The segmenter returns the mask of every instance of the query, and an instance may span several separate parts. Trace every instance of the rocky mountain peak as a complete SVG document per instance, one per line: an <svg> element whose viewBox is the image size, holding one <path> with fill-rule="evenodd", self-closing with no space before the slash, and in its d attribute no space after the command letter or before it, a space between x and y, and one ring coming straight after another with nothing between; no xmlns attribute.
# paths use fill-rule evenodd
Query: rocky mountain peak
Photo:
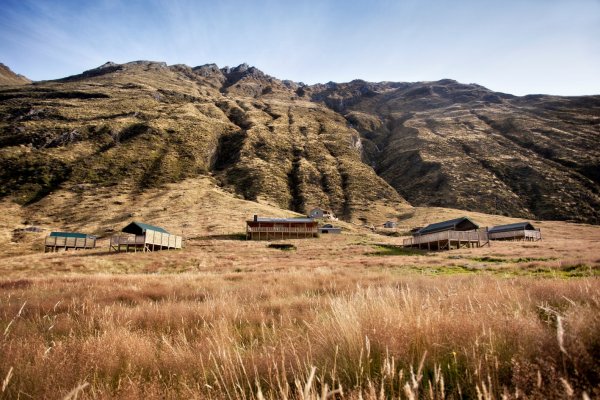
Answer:
<svg viewBox="0 0 600 400"><path fill-rule="evenodd" d="M208 64L206 64L192 68L193 71L198 74L202 76L207 77L217 75L223 75L222 71L219 68L216 64L212 63Z"/></svg>
<svg viewBox="0 0 600 400"><path fill-rule="evenodd" d="M138 61L134 61L123 64L123 65L128 66L143 66L148 67L163 68L167 68L167 63L165 62L161 62L146 60L136 60Z"/></svg>
<svg viewBox="0 0 600 400"><path fill-rule="evenodd" d="M107 62L96 68L99 69L111 67L113 67L117 65L117 64L111 61L107 61Z"/></svg>
<svg viewBox="0 0 600 400"><path fill-rule="evenodd" d="M231 68L229 67L225 67L221 69L221 72L227 77L228 81L235 82L243 78L250 76L250 77L261 78L268 76L254 66L250 66L246 63L242 63L236 67Z"/></svg>

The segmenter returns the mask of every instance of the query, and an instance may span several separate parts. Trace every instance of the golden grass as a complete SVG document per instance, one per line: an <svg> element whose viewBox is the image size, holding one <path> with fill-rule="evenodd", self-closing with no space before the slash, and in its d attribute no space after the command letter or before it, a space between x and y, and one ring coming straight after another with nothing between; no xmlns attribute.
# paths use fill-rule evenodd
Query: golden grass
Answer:
<svg viewBox="0 0 600 400"><path fill-rule="evenodd" d="M597 346L600 327L597 279L560 280L498 280L488 276L437 278L383 274L338 274L322 269L311 274L284 271L247 274L186 274L167 277L137 275L31 279L2 281L2 331L0 376L12 375L3 395L9 398L20 396L43 398L65 395L79 385L90 384L80 396L103 398L177 398L320 398L322 393L338 390L347 398L390 396L424 396L475 397L479 391L498 397L503 394L539 397L565 395L562 378L579 394L597 395ZM565 330L560 343L557 339L557 315Z"/></svg>
<svg viewBox="0 0 600 400"><path fill-rule="evenodd" d="M595 247L600 235L597 227L547 222L544 242L498 242L487 248L403 255L380 254L376 243L400 240L360 232L292 242L298 250L284 251L267 248L267 243L220 239L201 235L188 241L185 250L154 253L108 254L105 249L47 254L26 250L0 259L0 379L7 381L0 398L57 398L69 395L81 398L306 398L501 398L539 398L599 395L600 285L597 277L600 261ZM559 234L572 226L576 237L568 243ZM569 266L584 265L583 272L571 275Z"/></svg>

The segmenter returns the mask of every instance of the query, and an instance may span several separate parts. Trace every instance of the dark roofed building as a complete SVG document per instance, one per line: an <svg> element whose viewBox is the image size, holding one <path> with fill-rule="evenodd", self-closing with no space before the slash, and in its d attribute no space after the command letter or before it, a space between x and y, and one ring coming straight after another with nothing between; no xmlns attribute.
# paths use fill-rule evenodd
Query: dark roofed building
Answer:
<svg viewBox="0 0 600 400"><path fill-rule="evenodd" d="M247 239L252 240L266 240L289 239L309 238L318 237L319 232L317 222L311 218L261 218L255 215L252 220L247 221Z"/></svg>
<svg viewBox="0 0 600 400"><path fill-rule="evenodd" d="M433 233L437 232L448 231L467 231L479 229L479 226L467 217L462 217L456 219L430 224L425 227L414 233L415 236L420 235Z"/></svg>
<svg viewBox="0 0 600 400"><path fill-rule="evenodd" d="M318 228L319 229L319 233L324 234L341 234L341 227L336 227L331 224L324 224L324 225Z"/></svg>
<svg viewBox="0 0 600 400"><path fill-rule="evenodd" d="M454 219L431 224L413 233L413 237L408 239L404 239L403 244L404 247L416 247L420 249L435 250L449 250L453 248L469 247L480 247L489 243L487 232L479 230L479 226L467 217L462 217Z"/></svg>
<svg viewBox="0 0 600 400"><path fill-rule="evenodd" d="M534 241L541 240L541 233L540 229L536 229L530 222L525 221L523 222L496 226L491 228L488 230L489 238L493 240L529 240Z"/></svg>
<svg viewBox="0 0 600 400"><path fill-rule="evenodd" d="M489 233L495 233L511 231L518 230L533 230L535 229L531 223L527 222L518 222L520 223L516 223L496 226L493 227L488 230Z"/></svg>
<svg viewBox="0 0 600 400"><path fill-rule="evenodd" d="M122 232L130 235L119 235L111 237L109 251L126 251L133 250L148 251L176 249L182 249L183 241L181 236L171 234L163 228L135 221L122 228Z"/></svg>
<svg viewBox="0 0 600 400"><path fill-rule="evenodd" d="M65 232L53 231L45 238L45 252L52 251L50 252L57 251L61 249L65 250L72 249L85 249L94 248L96 244L96 236L89 235L84 233L74 232Z"/></svg>

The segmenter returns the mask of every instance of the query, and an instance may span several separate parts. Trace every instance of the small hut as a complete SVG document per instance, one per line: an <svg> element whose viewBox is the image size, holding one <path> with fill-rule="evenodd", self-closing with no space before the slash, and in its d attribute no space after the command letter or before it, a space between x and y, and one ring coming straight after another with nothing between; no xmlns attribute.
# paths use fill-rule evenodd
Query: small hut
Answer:
<svg viewBox="0 0 600 400"><path fill-rule="evenodd" d="M324 225L318 228L319 229L319 233L324 234L341 234L341 227L335 227L331 224L324 224Z"/></svg>
<svg viewBox="0 0 600 400"><path fill-rule="evenodd" d="M541 240L541 232L539 228L536 229L530 222L524 222L495 226L488 230L488 235L491 240L517 240L536 241Z"/></svg>
<svg viewBox="0 0 600 400"><path fill-rule="evenodd" d="M39 233L44 231L44 228L42 228L38 226L30 226L23 228L19 228L15 229L15 232L34 233Z"/></svg>
<svg viewBox="0 0 600 400"><path fill-rule="evenodd" d="M246 236L248 240L266 240L289 239L311 238L318 237L319 232L317 222L311 218L260 218L255 214L252 220L247 221L247 227Z"/></svg>
<svg viewBox="0 0 600 400"><path fill-rule="evenodd" d="M489 243L487 232L479 230L479 226L467 217L462 217L455 219L431 224L413 233L413 237L403 241L404 247L413 247L424 248L428 250L448 250L453 248L468 247L480 247Z"/></svg>
<svg viewBox="0 0 600 400"><path fill-rule="evenodd" d="M128 235L116 235L111 238L109 247L109 251L150 251L161 250L182 249L182 237L171 234L163 228L139 222L133 222L122 229L122 232Z"/></svg>
<svg viewBox="0 0 600 400"><path fill-rule="evenodd" d="M309 211L308 218L323 219L335 219L334 213L328 210L325 210L317 207Z"/></svg>
<svg viewBox="0 0 600 400"><path fill-rule="evenodd" d="M95 248L96 242L96 237L88 234L75 232L63 232L53 231L45 238L45 252L53 252L61 250L77 249L86 249Z"/></svg>
<svg viewBox="0 0 600 400"><path fill-rule="evenodd" d="M389 229L393 229L397 227L397 223L393 221L386 221L383 225L383 227Z"/></svg>

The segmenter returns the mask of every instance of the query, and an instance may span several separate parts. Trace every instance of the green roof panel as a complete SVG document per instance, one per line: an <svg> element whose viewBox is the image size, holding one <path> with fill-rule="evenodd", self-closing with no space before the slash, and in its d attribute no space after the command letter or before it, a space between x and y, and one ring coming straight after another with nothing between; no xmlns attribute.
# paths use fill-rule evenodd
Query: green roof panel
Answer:
<svg viewBox="0 0 600 400"><path fill-rule="evenodd" d="M139 222L134 221L122 229L122 232L138 235L146 234L144 233L148 230L151 230L163 233L169 233L165 229L155 226Z"/></svg>
<svg viewBox="0 0 600 400"><path fill-rule="evenodd" d="M62 232L54 231L49 234L49 236L54 237L58 237L79 238L86 238L90 236L88 235L83 233L73 232Z"/></svg>

